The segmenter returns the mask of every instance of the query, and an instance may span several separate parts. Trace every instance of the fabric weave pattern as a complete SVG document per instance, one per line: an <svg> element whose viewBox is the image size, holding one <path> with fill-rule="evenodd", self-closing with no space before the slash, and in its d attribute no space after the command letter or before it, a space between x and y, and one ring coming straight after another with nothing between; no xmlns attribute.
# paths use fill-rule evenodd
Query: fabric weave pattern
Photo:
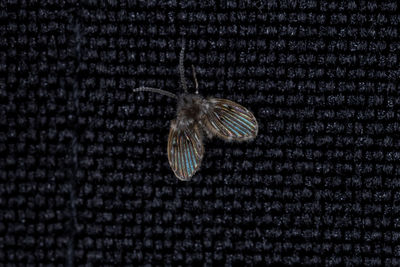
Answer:
<svg viewBox="0 0 400 267"><path fill-rule="evenodd" d="M332 265L400 265L400 152L399 93L400 13L398 1L319 1L313 0L285 1L153 1L11 1L0 1L0 266L27 265L105 266L144 265L242 265L246 266L275 264ZM144 93L132 94L131 89L140 86L156 87L179 93L178 60L183 35L187 40L185 64L189 90L193 90L190 65L196 66L200 95L232 100L249 109L259 122L258 138L248 143L227 143L217 139L207 140L201 168L189 183L175 178L167 159L167 141L170 121L176 116L176 101L163 96Z"/></svg>

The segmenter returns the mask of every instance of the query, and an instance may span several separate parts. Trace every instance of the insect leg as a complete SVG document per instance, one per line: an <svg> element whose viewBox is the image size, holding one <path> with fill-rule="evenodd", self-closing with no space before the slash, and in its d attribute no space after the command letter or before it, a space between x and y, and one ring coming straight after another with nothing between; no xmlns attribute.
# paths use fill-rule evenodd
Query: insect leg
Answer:
<svg viewBox="0 0 400 267"><path fill-rule="evenodd" d="M177 99L177 97L176 95L172 93L158 88L146 87L138 87L133 89L133 92L149 92L156 93L167 96L173 98Z"/></svg>

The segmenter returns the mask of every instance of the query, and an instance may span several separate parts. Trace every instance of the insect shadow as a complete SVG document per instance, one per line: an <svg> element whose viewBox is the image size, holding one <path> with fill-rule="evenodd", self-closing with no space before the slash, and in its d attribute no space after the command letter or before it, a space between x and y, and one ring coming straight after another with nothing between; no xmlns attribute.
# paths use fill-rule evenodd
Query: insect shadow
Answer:
<svg viewBox="0 0 400 267"><path fill-rule="evenodd" d="M216 136L226 141L246 141L254 139L257 135L258 131L258 124L253 114L248 110L242 106L232 101L225 99L220 99L211 97L205 98L199 95L197 78L194 66L192 65L193 76L195 84L195 93L193 94L188 92L187 84L184 72L184 63L185 44L183 43L180 54L179 61L180 82L184 93L178 95L158 88L146 87L140 87L133 89L133 92L139 92L146 91L161 94L173 98L177 100L177 114L175 119L171 121L167 149L169 163L174 173L178 179L186 181L190 179L200 168L204 152L203 140L205 136L209 138Z"/></svg>

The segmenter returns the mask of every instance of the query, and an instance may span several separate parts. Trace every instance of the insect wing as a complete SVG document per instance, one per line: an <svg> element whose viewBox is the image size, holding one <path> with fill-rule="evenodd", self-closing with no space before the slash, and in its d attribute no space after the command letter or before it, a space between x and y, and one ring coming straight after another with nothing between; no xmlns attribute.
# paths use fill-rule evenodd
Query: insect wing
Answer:
<svg viewBox="0 0 400 267"><path fill-rule="evenodd" d="M188 127L176 127L176 121L174 120L171 124L168 141L168 159L171 167L177 177L182 180L189 180L195 173L199 169L204 152L204 149L200 133L198 126L194 124Z"/></svg>
<svg viewBox="0 0 400 267"><path fill-rule="evenodd" d="M258 132L258 124L253 114L242 106L230 100L211 98L209 100L211 104L210 110L205 114L204 124L207 128L210 131L214 134L223 139L240 141L249 140L255 138Z"/></svg>

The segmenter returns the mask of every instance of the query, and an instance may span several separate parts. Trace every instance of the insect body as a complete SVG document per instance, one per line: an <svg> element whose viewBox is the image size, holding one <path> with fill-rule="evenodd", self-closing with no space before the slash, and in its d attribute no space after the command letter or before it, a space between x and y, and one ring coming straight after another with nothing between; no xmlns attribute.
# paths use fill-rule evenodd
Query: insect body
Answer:
<svg viewBox="0 0 400 267"><path fill-rule="evenodd" d="M209 137L216 136L224 140L244 141L254 139L258 132L258 124L253 114L242 106L230 100L214 98L204 98L198 94L198 85L193 65L193 74L196 87L196 94L191 94L187 92L186 80L184 76L183 60L184 56L184 45L180 54L180 64L179 64L181 80L181 84L185 92L178 96L172 93L157 88L141 87L133 89L134 92L145 91L159 93L174 98L178 99L177 115L176 119L172 120L168 140L168 157L169 163L177 178L184 180L189 180L196 172L200 167L204 152L203 139L205 133Z"/></svg>

